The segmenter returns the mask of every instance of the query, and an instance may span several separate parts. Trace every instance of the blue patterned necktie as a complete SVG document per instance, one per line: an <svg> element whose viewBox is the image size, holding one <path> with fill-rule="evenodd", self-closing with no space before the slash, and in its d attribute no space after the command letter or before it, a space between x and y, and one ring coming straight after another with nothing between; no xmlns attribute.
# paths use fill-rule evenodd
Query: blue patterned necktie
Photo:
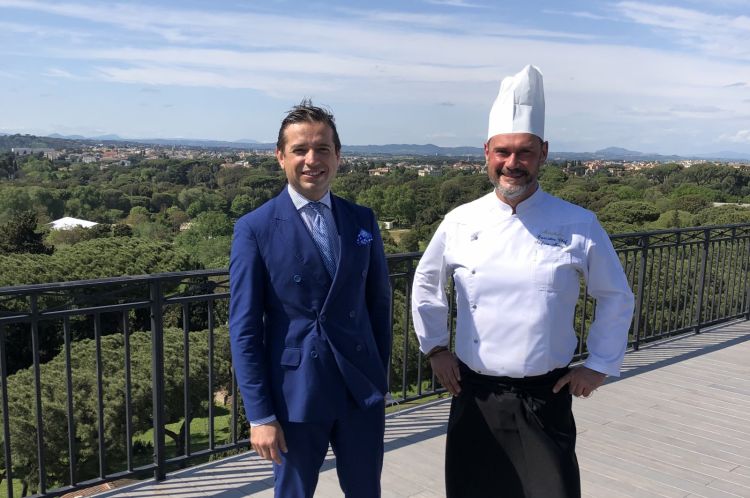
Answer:
<svg viewBox="0 0 750 498"><path fill-rule="evenodd" d="M312 224L312 237L319 250L328 273L333 279L336 269L336 264L331 242L330 233L326 219L322 212L327 206L319 202L310 202L307 204L315 213Z"/></svg>

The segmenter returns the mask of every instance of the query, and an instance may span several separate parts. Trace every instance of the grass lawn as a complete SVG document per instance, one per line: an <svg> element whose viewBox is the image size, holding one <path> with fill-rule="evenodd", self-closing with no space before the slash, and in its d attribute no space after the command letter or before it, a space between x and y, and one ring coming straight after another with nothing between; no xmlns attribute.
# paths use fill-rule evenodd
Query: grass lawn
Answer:
<svg viewBox="0 0 750 498"><path fill-rule="evenodd" d="M387 231L397 244L399 244L401 241L402 236L411 231L411 229L392 229Z"/></svg>

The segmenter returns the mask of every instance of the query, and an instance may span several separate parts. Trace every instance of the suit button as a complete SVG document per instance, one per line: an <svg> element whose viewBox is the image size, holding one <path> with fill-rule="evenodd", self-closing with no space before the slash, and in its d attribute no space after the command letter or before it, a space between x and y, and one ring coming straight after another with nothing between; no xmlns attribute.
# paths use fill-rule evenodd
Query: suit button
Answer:
<svg viewBox="0 0 750 498"><path fill-rule="evenodd" d="M356 351L358 352L362 351L363 347L361 346L363 345L357 344L355 348Z"/></svg>
<svg viewBox="0 0 750 498"><path fill-rule="evenodd" d="M367 273L366 269L365 271L364 269L361 273L361 275L364 279L366 277Z"/></svg>
<svg viewBox="0 0 750 498"><path fill-rule="evenodd" d="M324 314L320 315L319 320L321 322L325 322L326 320L326 316L327 315Z"/></svg>
<svg viewBox="0 0 750 498"><path fill-rule="evenodd" d="M354 318L356 315L355 311L353 310L352 309L349 313L349 317L352 318Z"/></svg>
<svg viewBox="0 0 750 498"><path fill-rule="evenodd" d="M315 350L311 351L310 355L313 359L318 358L318 354L317 351L313 351Z"/></svg>
<svg viewBox="0 0 750 498"><path fill-rule="evenodd" d="M295 274L293 277L293 281L296 283L300 283L302 281L302 277L299 275Z"/></svg>

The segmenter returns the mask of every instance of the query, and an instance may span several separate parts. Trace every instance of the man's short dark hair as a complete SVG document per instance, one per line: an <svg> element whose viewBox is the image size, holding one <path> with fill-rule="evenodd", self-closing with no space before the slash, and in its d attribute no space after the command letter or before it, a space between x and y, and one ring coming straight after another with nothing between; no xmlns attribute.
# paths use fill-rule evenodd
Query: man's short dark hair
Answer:
<svg viewBox="0 0 750 498"><path fill-rule="evenodd" d="M314 123L318 122L327 124L332 129L333 140L336 152L340 152L341 144L337 131L333 114L327 110L313 105L311 99L303 99L300 104L293 107L287 114L281 124L278 135L276 147L283 153L286 143L285 130L289 125L303 122Z"/></svg>

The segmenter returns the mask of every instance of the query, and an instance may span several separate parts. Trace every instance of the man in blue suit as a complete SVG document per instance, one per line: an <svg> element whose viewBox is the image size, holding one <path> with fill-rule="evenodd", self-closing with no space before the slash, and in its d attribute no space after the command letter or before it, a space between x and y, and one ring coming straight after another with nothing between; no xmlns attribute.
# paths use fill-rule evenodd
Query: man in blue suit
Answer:
<svg viewBox="0 0 750 498"><path fill-rule="evenodd" d="M276 498L312 497L329 444L336 455L340 486L347 497L379 497L383 455L384 405L391 340L389 279L382 241L373 211L330 194L329 188L339 166L341 145L332 114L306 100L290 111L281 124L275 154L289 184L278 196L236 221L230 261L230 330L233 364L251 429L250 443L262 458L273 461Z"/></svg>

